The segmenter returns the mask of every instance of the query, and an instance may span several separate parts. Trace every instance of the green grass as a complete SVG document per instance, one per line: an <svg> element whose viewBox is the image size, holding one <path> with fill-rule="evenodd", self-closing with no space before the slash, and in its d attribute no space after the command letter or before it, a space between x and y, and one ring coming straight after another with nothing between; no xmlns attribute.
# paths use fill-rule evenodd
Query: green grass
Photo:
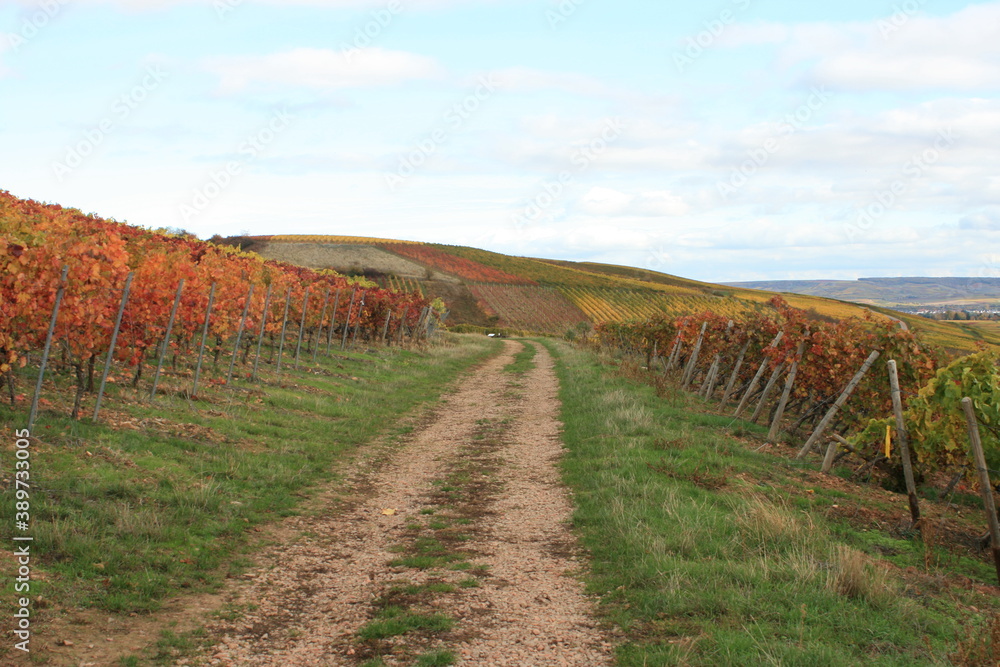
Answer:
<svg viewBox="0 0 1000 667"><path fill-rule="evenodd" d="M536 349L534 345L528 344L524 344L522 350L515 354L514 360L504 368L505 372L511 373L515 375L522 375L535 366L533 360L536 353Z"/></svg>
<svg viewBox="0 0 1000 667"><path fill-rule="evenodd" d="M402 635L415 631L427 633L448 632L454 625L454 619L442 614L428 614L413 612L401 607L391 606L380 609L377 619L370 622L361 627L357 632L358 637L363 640L377 640Z"/></svg>
<svg viewBox="0 0 1000 667"><path fill-rule="evenodd" d="M665 401L651 388L602 365L593 354L553 341L544 342L557 356L567 448L562 468L577 505L573 523L592 558L588 586L599 598L602 617L622 628L626 638L616 654L620 665L891 665L946 664L970 615L967 604L984 610L997 605L988 597L958 588L936 596L903 579L881 556L888 552L894 566L924 569L924 545L824 519L823 510L844 499L819 487L801 497L795 489L807 487L806 473L783 459L749 450L731 435L735 430L763 433L765 429L698 412L701 400L684 394ZM959 574L990 584L990 572L983 562L965 558L952 564Z"/></svg>
<svg viewBox="0 0 1000 667"><path fill-rule="evenodd" d="M499 350L498 342L472 337L446 337L446 343L423 352L392 349L341 355L278 377L264 372L261 387L240 382L233 388L206 389L197 401L187 401L175 391L186 378L167 378L163 384L172 390L152 404L138 401L134 391L117 386L105 400L105 416L130 420L134 427L117 429L85 419L74 422L59 412L41 411L32 448L32 522L34 579L32 595L58 601L61 607L89 607L122 614L157 610L163 599L185 591L211 590L247 563L240 555L247 549L250 528L299 512L321 484L338 484L337 466L359 446L382 436L391 441L412 430L398 418L434 401L461 372ZM0 408L0 432L9 433L24 420L24 414L4 406ZM13 520L13 502L0 506L0 538L9 542ZM3 605L16 598L9 579ZM60 388L69 380L56 372L51 377ZM49 393L57 407L64 393Z"/></svg>
<svg viewBox="0 0 1000 667"><path fill-rule="evenodd" d="M456 659L453 652L445 650L438 650L426 653L419 656L416 663L417 667L446 667L454 664Z"/></svg>

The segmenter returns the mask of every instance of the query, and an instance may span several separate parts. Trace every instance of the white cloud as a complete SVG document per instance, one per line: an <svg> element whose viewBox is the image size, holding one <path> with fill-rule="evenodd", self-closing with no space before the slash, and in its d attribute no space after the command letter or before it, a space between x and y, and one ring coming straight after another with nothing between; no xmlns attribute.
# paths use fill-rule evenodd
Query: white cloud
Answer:
<svg viewBox="0 0 1000 667"><path fill-rule="evenodd" d="M959 229L966 230L1000 231L1000 210L991 210L968 215L963 217L959 222Z"/></svg>
<svg viewBox="0 0 1000 667"><path fill-rule="evenodd" d="M770 44L780 47L776 61L780 67L791 68L804 63L810 63L809 79L843 89L860 90L975 90L1000 88L1000 2L988 2L969 6L948 16L909 15L902 13L868 22L784 24L762 22L732 26L719 41L719 45L732 48Z"/></svg>
<svg viewBox="0 0 1000 667"><path fill-rule="evenodd" d="M606 97L615 94L615 90L597 78L576 73L563 73L546 71L524 67L512 67L495 71L491 75L496 78L505 92L539 92L556 91L583 96Z"/></svg>
<svg viewBox="0 0 1000 667"><path fill-rule="evenodd" d="M219 76L221 91L225 93L238 92L255 83L277 86L297 86L327 90L386 86L413 80L432 79L442 75L442 69L433 59L412 53L374 48L357 50L349 53L323 49L300 48L285 52L261 56L231 56L215 58L206 63L206 68Z"/></svg>
<svg viewBox="0 0 1000 667"><path fill-rule="evenodd" d="M633 194L622 192L611 188L595 186L580 198L580 205L586 213L596 216L606 216L673 217L683 215L689 211L689 207L680 196L675 195L668 191L650 191Z"/></svg>
<svg viewBox="0 0 1000 667"><path fill-rule="evenodd" d="M917 88L930 88L952 90L979 90L983 88L1000 89L1000 64L967 54L932 54L910 53L887 55L872 49L866 49L827 57L813 70L812 75L817 80L834 87L861 90L905 90Z"/></svg>

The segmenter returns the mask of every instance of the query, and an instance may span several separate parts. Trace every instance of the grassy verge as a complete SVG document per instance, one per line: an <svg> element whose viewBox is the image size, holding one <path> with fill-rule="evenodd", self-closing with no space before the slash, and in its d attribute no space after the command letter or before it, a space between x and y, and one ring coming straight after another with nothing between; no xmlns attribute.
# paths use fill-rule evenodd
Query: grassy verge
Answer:
<svg viewBox="0 0 1000 667"><path fill-rule="evenodd" d="M263 373L261 385L242 384L205 389L195 402L170 389L153 404L137 400L125 387L108 396L100 425L44 412L39 418L32 447L33 596L43 620L50 612L79 608L95 608L118 613L142 613L156 610L164 599L184 591L210 590L243 565L240 557L255 526L295 513L325 483L337 480L336 465L359 446L381 436L398 436L410 430L399 417L437 399L463 371L499 350L500 343L480 338L447 336L444 343L425 352L390 349L342 355L279 376ZM0 406L0 432L12 434L25 415ZM10 540L14 503L0 505L0 539ZM1 606L6 613L14 599L13 582L8 578ZM13 437L4 437L3 450L12 455ZM13 465L0 475L9 483Z"/></svg>
<svg viewBox="0 0 1000 667"><path fill-rule="evenodd" d="M928 567L927 548L913 538L855 526L830 510L853 501L846 481L822 487L817 474L785 459L754 450L739 436L765 430L704 413L701 401L668 387L655 388L632 380L588 352L546 340L558 363L567 452L563 476L573 490L577 507L574 523L592 559L589 587L599 597L602 616L622 629L625 639L616 654L621 665L743 665L756 664L847 665L981 664L968 657L977 653L988 656L993 648L976 637L976 628L986 622L984 610L997 609L990 570L979 558L950 558L948 571Z"/></svg>

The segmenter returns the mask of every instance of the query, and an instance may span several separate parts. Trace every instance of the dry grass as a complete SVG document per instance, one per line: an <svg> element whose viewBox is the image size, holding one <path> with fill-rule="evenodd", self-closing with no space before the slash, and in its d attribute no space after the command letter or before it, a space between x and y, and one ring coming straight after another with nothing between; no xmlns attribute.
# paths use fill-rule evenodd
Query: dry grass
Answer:
<svg viewBox="0 0 1000 667"><path fill-rule="evenodd" d="M834 546L831 552L830 568L827 579L827 588L848 598L864 600L877 607L883 607L894 598L896 592L885 569L875 567L863 553L845 545L839 544Z"/></svg>
<svg viewBox="0 0 1000 667"><path fill-rule="evenodd" d="M760 495L752 495L745 505L737 510L736 518L744 546L759 545L772 548L776 545L784 543L790 546L803 546L811 540L808 522L802 517L795 515L787 509Z"/></svg>
<svg viewBox="0 0 1000 667"><path fill-rule="evenodd" d="M991 667L1000 664L1000 614L992 613L982 624L969 626L965 637L959 640L957 651L949 657L954 664L960 667Z"/></svg>

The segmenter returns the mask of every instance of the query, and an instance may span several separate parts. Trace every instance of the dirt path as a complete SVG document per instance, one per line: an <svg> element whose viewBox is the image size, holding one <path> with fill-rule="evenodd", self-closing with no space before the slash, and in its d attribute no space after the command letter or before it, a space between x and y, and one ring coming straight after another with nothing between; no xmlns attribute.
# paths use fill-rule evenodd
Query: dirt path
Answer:
<svg viewBox="0 0 1000 667"><path fill-rule="evenodd" d="M429 422L419 427L402 447L392 450L374 448L360 463L352 481L354 498L334 504L317 519L293 518L302 535L267 551L230 597L231 620L214 621L208 628L218 642L199 658L182 661L181 665L364 665L447 664L448 654L461 665L609 665L610 647L589 616L589 603L572 573L579 568L573 539L566 525L572 509L555 466L563 448L559 439L557 381L548 351L537 345L534 368L521 376L504 371L522 344L507 340L505 350L465 379Z"/></svg>

